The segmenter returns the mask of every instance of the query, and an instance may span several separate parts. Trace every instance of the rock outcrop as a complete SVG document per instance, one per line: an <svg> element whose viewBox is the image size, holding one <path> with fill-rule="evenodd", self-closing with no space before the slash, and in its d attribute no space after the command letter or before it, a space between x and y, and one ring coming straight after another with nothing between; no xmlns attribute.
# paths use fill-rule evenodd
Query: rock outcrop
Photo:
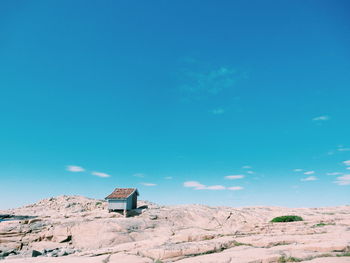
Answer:
<svg viewBox="0 0 350 263"><path fill-rule="evenodd" d="M314 263L350 262L350 206L321 208L307 208L293 209L274 207L235 208L229 207L212 207L201 205L161 206L147 202L139 201L140 207L134 211L126 218L120 213L108 213L106 201L77 196L61 196L43 200L31 205L0 212L4 221L0 221L0 259L5 263L19 263L24 261L30 263L53 263L57 262L68 263L83 262L91 263L154 262L209 263L240 262L244 263L259 262L291 262L302 261ZM269 223L273 217L291 214L298 215L304 218L304 221L287 223Z"/></svg>

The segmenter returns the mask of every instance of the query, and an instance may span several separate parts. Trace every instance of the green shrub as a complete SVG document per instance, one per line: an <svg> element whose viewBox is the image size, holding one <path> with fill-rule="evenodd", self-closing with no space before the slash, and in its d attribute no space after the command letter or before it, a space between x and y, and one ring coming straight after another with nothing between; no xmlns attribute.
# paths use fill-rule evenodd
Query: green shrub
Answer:
<svg viewBox="0 0 350 263"><path fill-rule="evenodd" d="M287 216L282 216L273 218L271 221L272 222L288 222L303 221L303 220L300 216L290 215L285 215Z"/></svg>

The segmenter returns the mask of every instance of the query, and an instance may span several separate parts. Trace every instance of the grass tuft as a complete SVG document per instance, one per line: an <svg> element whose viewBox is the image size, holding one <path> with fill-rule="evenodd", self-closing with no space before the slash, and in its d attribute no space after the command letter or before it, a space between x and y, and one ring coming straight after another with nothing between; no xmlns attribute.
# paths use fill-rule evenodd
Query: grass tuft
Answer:
<svg viewBox="0 0 350 263"><path fill-rule="evenodd" d="M335 223L326 223L323 222L316 224L312 226L313 228L317 227L321 227L331 225L335 225Z"/></svg>
<svg viewBox="0 0 350 263"><path fill-rule="evenodd" d="M302 260L298 258L292 257L287 257L283 256L278 259L278 263L282 263L293 262L301 262Z"/></svg>

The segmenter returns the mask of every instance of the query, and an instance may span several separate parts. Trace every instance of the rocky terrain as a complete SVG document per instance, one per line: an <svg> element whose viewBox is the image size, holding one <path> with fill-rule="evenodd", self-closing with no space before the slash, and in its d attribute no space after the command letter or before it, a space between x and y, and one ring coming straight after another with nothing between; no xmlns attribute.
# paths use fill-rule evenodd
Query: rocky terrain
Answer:
<svg viewBox="0 0 350 263"><path fill-rule="evenodd" d="M214 207L199 205L165 206L139 201L139 208L126 218L117 213L108 213L105 201L76 196L61 196L43 200L31 205L0 212L0 263L18 263L23 262L34 263L120 263L133 262L137 263L166 262L192 263L196 262L235 263L309 262L316 263L350 262L350 206L319 208L302 208L294 209L275 207L254 207L248 208ZM283 215L300 215L305 221L285 223L270 223L271 218Z"/></svg>

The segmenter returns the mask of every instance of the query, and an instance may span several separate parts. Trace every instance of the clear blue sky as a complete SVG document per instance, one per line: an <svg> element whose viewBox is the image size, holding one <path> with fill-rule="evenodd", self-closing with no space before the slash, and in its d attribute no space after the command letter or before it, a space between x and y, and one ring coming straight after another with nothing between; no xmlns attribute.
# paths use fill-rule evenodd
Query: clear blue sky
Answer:
<svg viewBox="0 0 350 263"><path fill-rule="evenodd" d="M54 195L73 194L103 198L116 187L138 187L141 198L164 204L196 203L237 206L255 205L320 206L350 204L350 158L350 2L329 0L221 1L188 0L184 1L4 1L0 4L0 208L14 207Z"/></svg>

